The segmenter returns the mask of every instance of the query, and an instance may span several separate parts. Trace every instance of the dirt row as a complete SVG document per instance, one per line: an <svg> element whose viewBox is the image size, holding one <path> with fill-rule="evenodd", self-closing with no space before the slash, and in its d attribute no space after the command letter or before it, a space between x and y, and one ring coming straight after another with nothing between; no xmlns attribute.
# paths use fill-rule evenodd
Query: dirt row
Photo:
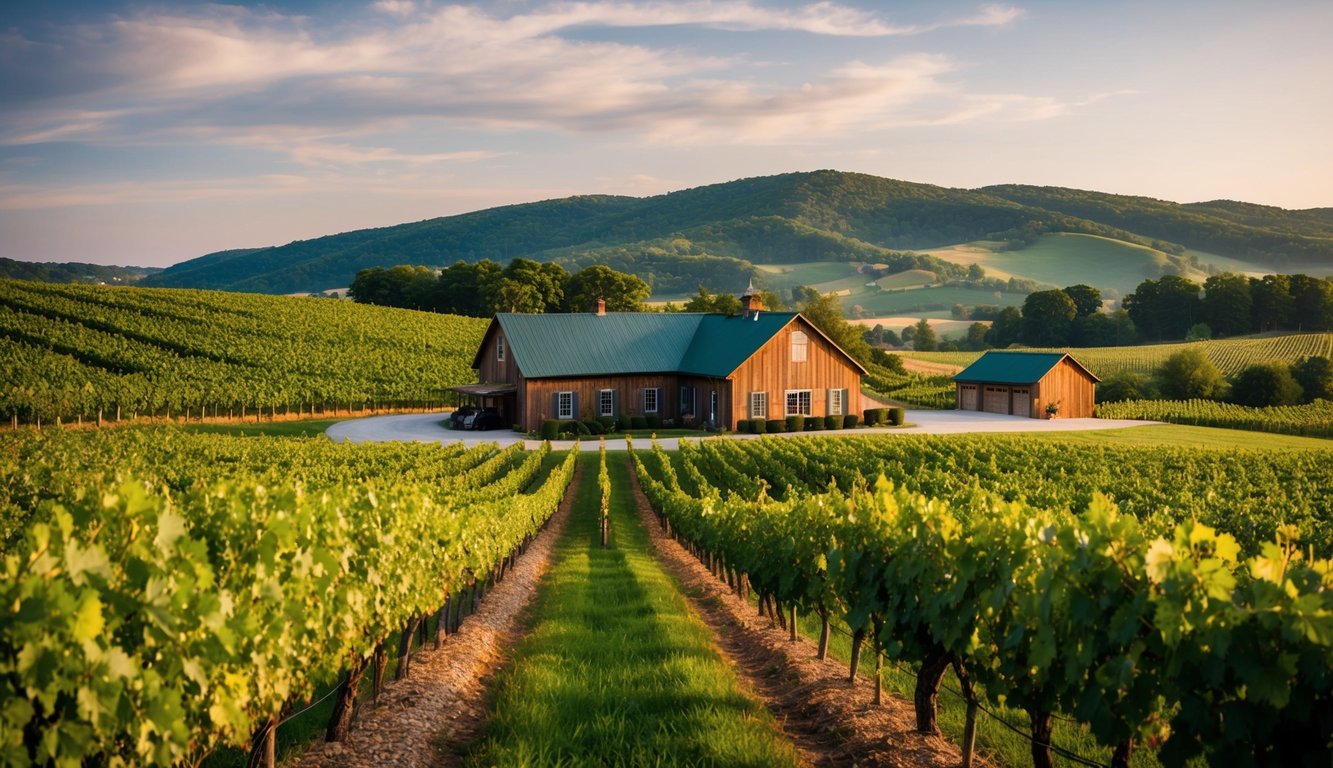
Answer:
<svg viewBox="0 0 1333 768"><path fill-rule="evenodd" d="M368 702L345 743L322 743L306 752L297 764L305 768L342 768L384 766L452 766L461 764L460 750L475 739L486 720L485 697L490 681L525 632L522 614L533 598L547 568L553 546L565 527L583 466L578 464L567 492L555 515L501 582L488 591L477 612L464 620L459 632L447 637L439 650L429 647L414 656L408 678L387 685L373 710Z"/></svg>
<svg viewBox="0 0 1333 768"><path fill-rule="evenodd" d="M834 660L817 660L815 644L803 638L795 641L709 573L703 565L663 533L632 471L631 489L658 558L680 584L688 600L712 632L720 651L774 716L782 733L795 744L804 762L812 766L957 766L962 759L956 747L941 737L917 734L911 702L886 694L883 706L873 705L873 682L861 678L854 687L847 680L847 668ZM440 649L427 648L414 657L409 678L388 684L374 707L367 702L346 742L313 746L295 763L304 768L343 768L367 766L455 766L486 724L486 689L527 629L523 614L538 589L557 537L563 532L582 473L580 463L559 510L505 579L488 592L477 613L465 620L459 632L446 638Z"/></svg>
<svg viewBox="0 0 1333 768"><path fill-rule="evenodd" d="M851 685L846 666L832 659L818 660L816 645L802 636L792 642L788 632L775 626L770 619L759 616L755 608L710 574L706 567L663 532L635 474L631 471L631 482L641 520L647 528L660 561L676 578L690 602L713 632L718 646L775 717L783 733L795 743L804 760L813 766L923 766L956 768L962 761L958 748L943 737L917 733L912 702L885 692L880 707L873 704L874 682L863 678Z"/></svg>

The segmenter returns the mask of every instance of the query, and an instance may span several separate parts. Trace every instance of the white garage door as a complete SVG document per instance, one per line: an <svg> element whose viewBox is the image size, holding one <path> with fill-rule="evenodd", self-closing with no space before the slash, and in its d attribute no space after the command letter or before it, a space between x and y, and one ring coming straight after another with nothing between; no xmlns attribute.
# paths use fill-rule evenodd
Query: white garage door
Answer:
<svg viewBox="0 0 1333 768"><path fill-rule="evenodd" d="M998 387L986 386L984 396L984 411L994 413L1009 414L1009 387Z"/></svg>
<svg viewBox="0 0 1333 768"><path fill-rule="evenodd" d="M1013 414L1017 416L1031 417L1031 402L1030 389L1026 388L1014 388L1012 391L1012 406Z"/></svg>
<svg viewBox="0 0 1333 768"><path fill-rule="evenodd" d="M978 387L975 385L960 385L959 389L960 399L960 409L974 411L978 410Z"/></svg>

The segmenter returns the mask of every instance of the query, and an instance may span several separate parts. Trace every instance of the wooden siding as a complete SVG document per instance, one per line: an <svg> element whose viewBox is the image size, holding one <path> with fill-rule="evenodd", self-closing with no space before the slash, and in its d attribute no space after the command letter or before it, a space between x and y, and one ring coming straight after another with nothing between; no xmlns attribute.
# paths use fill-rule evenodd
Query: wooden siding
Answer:
<svg viewBox="0 0 1333 768"><path fill-rule="evenodd" d="M1060 402L1058 418L1091 418L1093 414L1095 394L1095 382L1077 366L1065 358L1043 377L1034 388L1035 402L1033 416L1039 418L1051 418L1046 412L1047 404L1055 402Z"/></svg>
<svg viewBox="0 0 1333 768"><path fill-rule="evenodd" d="M513 357L512 351L506 343L505 361L497 361L497 340L503 338L503 332L497 325L494 332L484 339L480 358L481 366L478 372L479 383L516 383L518 379L518 370Z"/></svg>
<svg viewBox="0 0 1333 768"><path fill-rule="evenodd" d="M771 339L735 371L731 378L731 397L723 407L721 422L733 430L737 420L749 419L749 401L751 392L766 392L768 400L768 419L785 418L786 392L790 390L811 390L811 415L823 417L827 412L827 389L835 388L848 390L844 413L860 415L860 372L837 348L827 341L802 318L798 318ZM806 362L791 362L791 336L794 331L801 331L808 337Z"/></svg>
<svg viewBox="0 0 1333 768"><path fill-rule="evenodd" d="M615 391L617 400L616 408L622 417L644 415L642 392L645 388L662 388L658 416L667 419L679 418L678 406L680 377L675 373L635 375L562 378L525 379L519 385L519 412L523 414L522 427L527 430L537 430L543 420L554 418L554 396L556 392L568 391L577 392L578 408L575 419L597 418L597 394L605 388ZM699 402L706 404L701 386Z"/></svg>

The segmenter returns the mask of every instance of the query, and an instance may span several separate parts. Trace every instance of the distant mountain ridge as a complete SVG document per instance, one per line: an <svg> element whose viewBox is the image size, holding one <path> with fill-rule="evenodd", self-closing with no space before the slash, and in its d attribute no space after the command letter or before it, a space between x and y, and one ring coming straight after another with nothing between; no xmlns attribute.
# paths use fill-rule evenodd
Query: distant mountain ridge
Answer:
<svg viewBox="0 0 1333 768"><path fill-rule="evenodd" d="M1062 188L1005 185L965 190L827 170L749 178L648 197L580 196L496 208L382 228L359 230L267 248L223 251L182 262L143 280L141 285L274 293L317 291L347 285L359 269L407 264L434 266L485 259L506 262L515 257L559 261L575 267L597 262L641 275L658 294L689 292L700 282L720 291L757 274L752 265L817 261L862 261L887 264L896 269L924 268L948 277L962 268L932 256L903 252L977 240L1002 240L1017 248L1050 231L1093 234L1150 246L1177 255L1191 249L1246 259L1285 271L1333 263L1333 208L1293 211L1232 201L1187 204Z"/></svg>

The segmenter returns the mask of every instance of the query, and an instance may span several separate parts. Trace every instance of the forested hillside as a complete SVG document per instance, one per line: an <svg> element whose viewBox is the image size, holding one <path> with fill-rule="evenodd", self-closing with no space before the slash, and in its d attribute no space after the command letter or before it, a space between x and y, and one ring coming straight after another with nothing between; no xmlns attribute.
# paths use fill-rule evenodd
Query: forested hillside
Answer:
<svg viewBox="0 0 1333 768"><path fill-rule="evenodd" d="M25 262L0 257L0 279L17 279L56 283L111 284L132 284L149 275L161 272L161 267L110 266L78 262L60 263Z"/></svg>
<svg viewBox="0 0 1333 768"><path fill-rule="evenodd" d="M1015 248L1029 245L1048 232L1069 232L1102 236L1159 249L1184 266L1189 248L1293 270L1333 261L1333 218L1327 210L1292 211L1221 200L1190 205L1057 188L1002 186L967 191L832 170L744 179L645 198L584 196L502 207L390 227L350 232L269 248L224 252L186 261L144 281L144 285L274 293L316 291L348 285L359 269L409 264L436 266L490 259L503 264L516 257L559 262L571 270L597 263L641 276L657 295L691 293L701 282L713 290L731 290L756 272L753 265L833 261L881 263L896 271L922 267L946 278L962 275L960 266L931 256L903 252L979 240L1001 241Z"/></svg>
<svg viewBox="0 0 1333 768"><path fill-rule="evenodd" d="M59 285L0 280L0 409L0 418L27 423L156 415L223 415L285 410L293 413L382 405L439 405L448 386L473 381L470 360L487 322L483 320L363 305L342 301L228 294L218 292Z"/></svg>

